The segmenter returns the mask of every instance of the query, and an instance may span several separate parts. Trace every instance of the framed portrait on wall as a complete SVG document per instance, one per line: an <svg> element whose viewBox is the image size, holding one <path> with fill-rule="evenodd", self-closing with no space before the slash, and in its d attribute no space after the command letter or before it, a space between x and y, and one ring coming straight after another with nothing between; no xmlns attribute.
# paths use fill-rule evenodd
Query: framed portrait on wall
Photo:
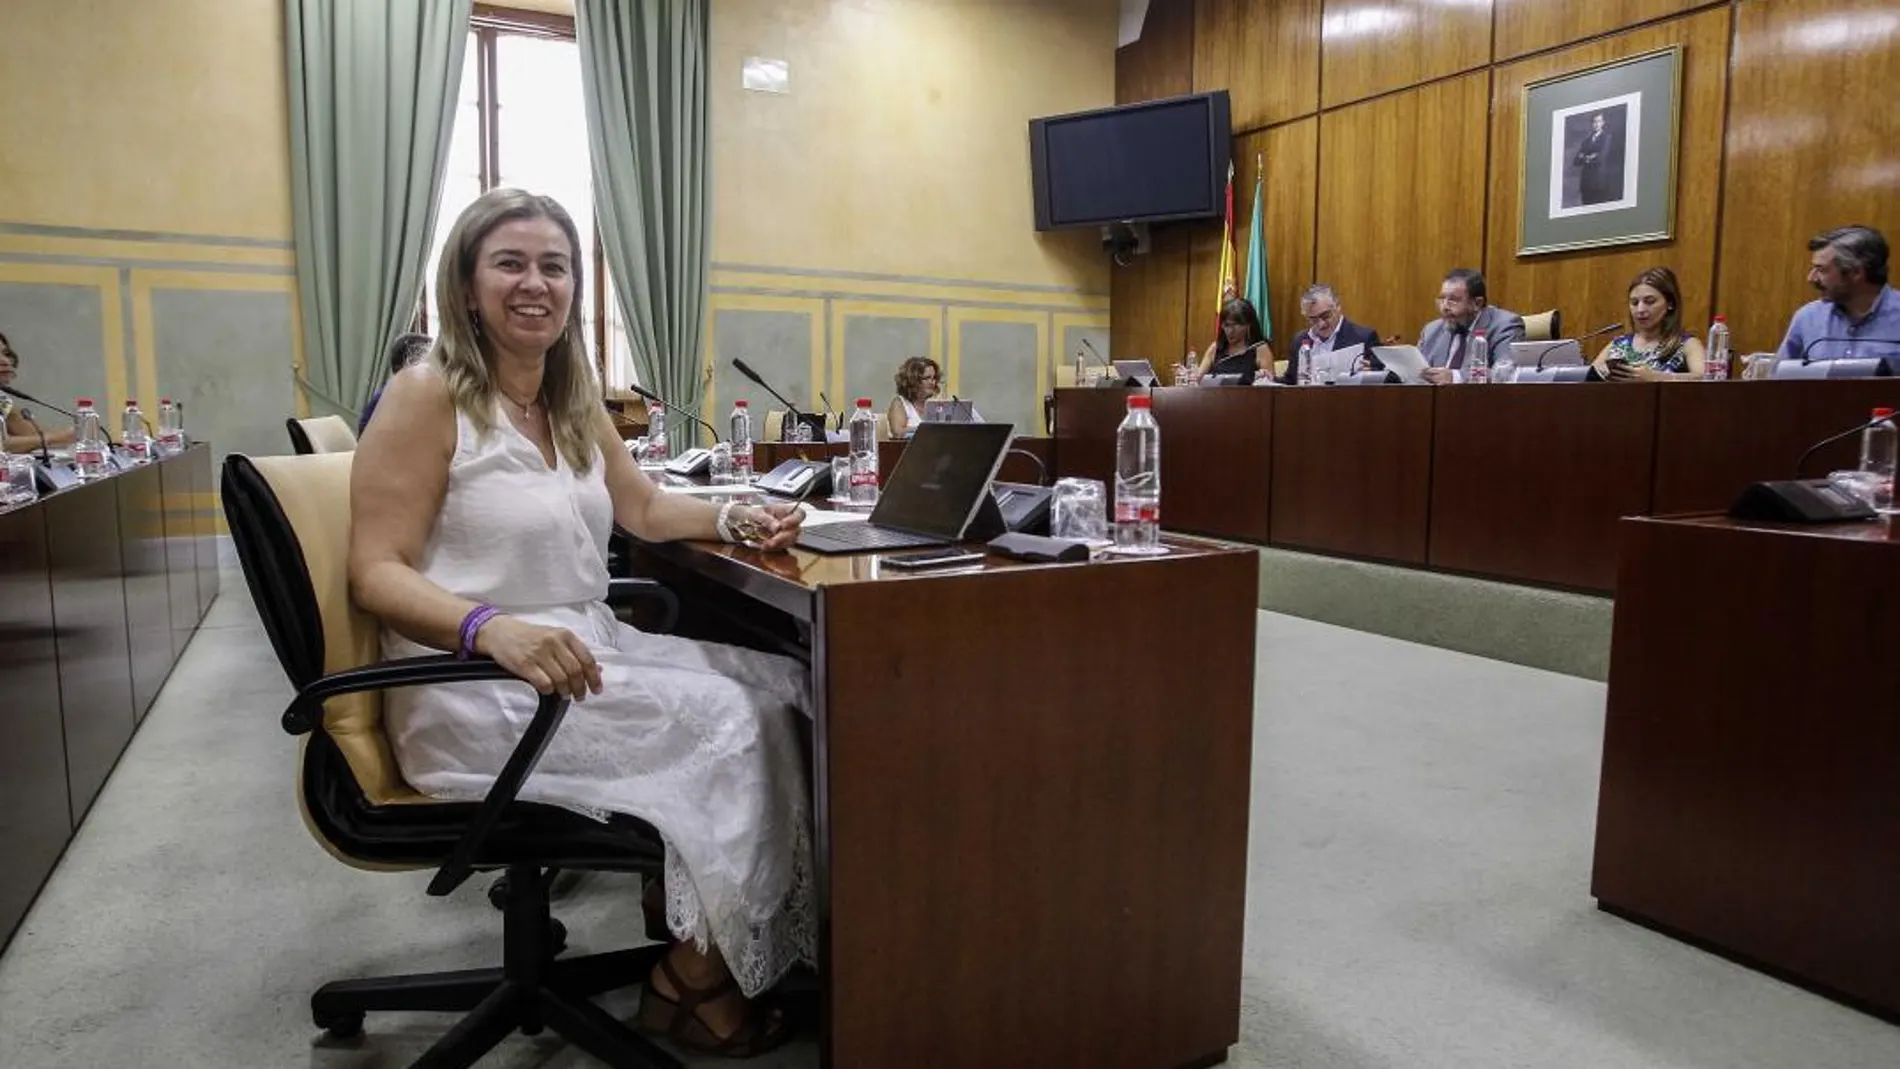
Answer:
<svg viewBox="0 0 1900 1069"><path fill-rule="evenodd" d="M1669 239L1673 236L1682 57L1680 45L1529 83L1524 88L1519 256Z"/></svg>

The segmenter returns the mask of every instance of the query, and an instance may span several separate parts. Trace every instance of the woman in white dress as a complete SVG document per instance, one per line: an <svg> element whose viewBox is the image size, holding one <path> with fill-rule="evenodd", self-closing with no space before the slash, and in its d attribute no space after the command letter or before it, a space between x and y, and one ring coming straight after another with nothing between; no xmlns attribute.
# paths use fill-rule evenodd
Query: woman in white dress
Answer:
<svg viewBox="0 0 1900 1069"><path fill-rule="evenodd" d="M628 457L603 407L573 303L583 284L579 237L570 216L550 198L501 189L479 198L460 216L444 247L435 287L445 321L431 355L392 379L355 454L350 572L354 598L385 624L384 651L393 657L447 649L489 656L539 689L575 700L520 797L591 814L628 813L656 827L666 843L666 922L678 940L646 983L638 1023L697 1050L740 1056L763 1053L787 1037L784 1017L753 1000L796 964L815 953L808 787L794 720L807 696L806 672L789 658L640 632L617 622L605 606L607 540L615 521L646 541L723 538L782 550L796 538L800 513L793 507L722 506L657 490ZM408 782L432 797L468 799L484 795L534 712L534 697L520 684L480 683L413 689L391 695L387 728Z"/></svg>

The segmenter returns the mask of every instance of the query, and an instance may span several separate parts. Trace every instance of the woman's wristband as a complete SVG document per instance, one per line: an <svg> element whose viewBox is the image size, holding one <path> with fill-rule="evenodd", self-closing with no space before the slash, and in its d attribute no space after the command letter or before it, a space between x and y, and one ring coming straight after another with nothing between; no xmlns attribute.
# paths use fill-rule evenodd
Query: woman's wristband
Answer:
<svg viewBox="0 0 1900 1069"><path fill-rule="evenodd" d="M477 634L484 625L501 613L493 605L481 604L469 612L463 619L460 629L457 657L461 660L468 660L474 653L474 646Z"/></svg>
<svg viewBox="0 0 1900 1069"><path fill-rule="evenodd" d="M729 524L731 513L738 503L733 500L728 500L720 506L716 518L715 525L717 536L722 542L735 543L739 540L734 534Z"/></svg>

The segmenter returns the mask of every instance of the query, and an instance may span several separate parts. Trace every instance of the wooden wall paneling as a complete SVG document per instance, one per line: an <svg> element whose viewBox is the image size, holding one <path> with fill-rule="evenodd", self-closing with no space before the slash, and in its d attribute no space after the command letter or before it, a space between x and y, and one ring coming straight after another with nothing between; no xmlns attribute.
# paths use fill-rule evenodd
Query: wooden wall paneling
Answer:
<svg viewBox="0 0 1900 1069"><path fill-rule="evenodd" d="M1150 0L1141 36L1136 42L1116 50L1116 103L1123 104L1180 95L1193 91L1195 0Z"/></svg>
<svg viewBox="0 0 1900 1069"><path fill-rule="evenodd" d="M1222 226L1220 219L1183 225L1188 243L1188 274L1184 313L1186 346L1199 354L1214 340L1218 331L1218 315L1221 302L1220 249ZM1251 186L1243 196L1238 170L1235 181L1236 219L1234 274L1236 285L1244 284L1246 237L1239 221L1240 203L1244 198L1251 205Z"/></svg>
<svg viewBox="0 0 1900 1069"><path fill-rule="evenodd" d="M1163 375L1182 355L1189 333L1185 318L1190 292L1190 243L1196 226L1205 229L1207 224L1159 224L1151 229L1151 248L1148 253L1129 256L1127 264L1111 267L1110 341L1112 358L1151 359ZM1211 306L1206 318L1209 326L1194 333L1204 346L1214 318Z"/></svg>
<svg viewBox="0 0 1900 1069"><path fill-rule="evenodd" d="M1319 99L1319 50L1314 46L1320 36L1321 0L1195 0L1193 87L1195 92L1230 90L1233 130L1248 131L1317 111Z"/></svg>
<svg viewBox="0 0 1900 1069"><path fill-rule="evenodd" d="M1492 302L1525 314L1561 307L1567 335L1575 337L1604 325L1626 321L1628 280L1645 268L1665 265L1676 273L1683 293L1683 326L1695 334L1707 333L1714 280L1716 232L1720 215L1721 149L1730 16L1725 6L1494 69L1487 273ZM1674 239L1670 241L1518 258L1523 142L1523 93L1526 83L1674 45L1684 46ZM1593 349L1607 343L1608 337L1589 342Z"/></svg>
<svg viewBox="0 0 1900 1069"><path fill-rule="evenodd" d="M1711 0L1592 0L1588 4L1568 0L1492 0L1496 15L1495 60L1500 61L1581 40L1710 5Z"/></svg>
<svg viewBox="0 0 1900 1069"><path fill-rule="evenodd" d="M1323 47L1322 89L1324 106L1332 107L1481 67L1491 61L1492 0L1342 0L1327 5L1322 25ZM1415 164L1423 166L1425 158L1383 157L1397 162L1399 170L1409 172Z"/></svg>
<svg viewBox="0 0 1900 1069"><path fill-rule="evenodd" d="M1276 354L1286 359L1288 343L1305 325L1298 308L1298 293L1314 280L1315 219L1318 206L1318 118L1311 117L1238 138L1234 148L1236 175L1237 252L1243 277L1251 221L1256 155L1263 158L1267 175L1264 191L1264 235L1267 250L1269 305Z"/></svg>
<svg viewBox="0 0 1900 1069"><path fill-rule="evenodd" d="M1718 300L1732 327L1738 352L1768 350L1779 344L1793 310L1815 296L1805 282L1806 240L1821 230L1855 221L1883 228L1891 243L1900 238L1900 146L1891 117L1900 73L1900 14L1889 0L1743 0L1737 4L1727 132Z"/></svg>
<svg viewBox="0 0 1900 1069"><path fill-rule="evenodd" d="M1382 332L1415 341L1421 326L1436 315L1434 301L1444 273L1457 266L1480 266L1484 249L1485 154L1490 73L1480 72L1321 115L1318 153L1324 162L1319 194L1317 277L1333 285L1353 319L1374 324Z"/></svg>
<svg viewBox="0 0 1900 1069"><path fill-rule="evenodd" d="M60 691L44 506L0 510L0 696L0 860L0 949L4 947L63 851L73 829L61 717Z"/></svg>

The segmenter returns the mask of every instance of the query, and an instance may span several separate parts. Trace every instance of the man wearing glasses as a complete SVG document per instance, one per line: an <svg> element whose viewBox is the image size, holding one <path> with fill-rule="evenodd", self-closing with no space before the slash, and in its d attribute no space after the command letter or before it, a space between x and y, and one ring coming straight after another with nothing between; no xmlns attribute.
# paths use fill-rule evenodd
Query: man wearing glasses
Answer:
<svg viewBox="0 0 1900 1069"><path fill-rule="evenodd" d="M1380 344L1376 330L1353 322L1345 318L1335 291L1326 284L1314 284L1301 294L1300 307L1308 327L1294 339L1286 369L1278 378L1283 385L1297 384L1299 351L1306 346L1311 345L1310 364L1314 382L1334 381L1362 371L1383 370L1383 365L1372 352L1373 347Z"/></svg>

